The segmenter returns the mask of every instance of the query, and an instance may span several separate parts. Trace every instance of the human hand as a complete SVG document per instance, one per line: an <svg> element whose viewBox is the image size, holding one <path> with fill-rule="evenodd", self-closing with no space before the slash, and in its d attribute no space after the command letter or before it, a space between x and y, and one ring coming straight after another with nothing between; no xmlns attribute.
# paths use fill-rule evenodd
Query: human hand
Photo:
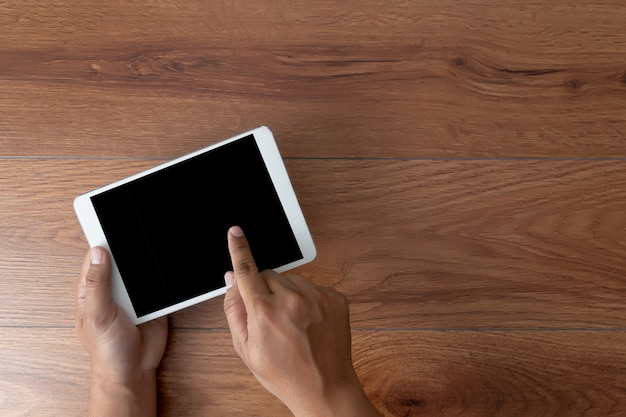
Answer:
<svg viewBox="0 0 626 417"><path fill-rule="evenodd" d="M351 339L348 304L344 296L329 288L317 286L300 275L292 274L282 275L270 270L259 272L251 253L247 240L240 228L235 226L229 230L228 241L234 272L227 272L225 279L230 287L225 295L224 306L235 349L254 375L265 388L281 400L298 417L358 416L363 417L380 415L365 396L353 366L351 354Z"/></svg>
<svg viewBox="0 0 626 417"><path fill-rule="evenodd" d="M92 377L91 384L90 415L143 416L156 415L156 370L164 353L168 330L166 317L135 326L120 307L111 298L111 260L106 250L97 246L88 251L83 263L78 288L78 302L76 328L80 340L90 356Z"/></svg>

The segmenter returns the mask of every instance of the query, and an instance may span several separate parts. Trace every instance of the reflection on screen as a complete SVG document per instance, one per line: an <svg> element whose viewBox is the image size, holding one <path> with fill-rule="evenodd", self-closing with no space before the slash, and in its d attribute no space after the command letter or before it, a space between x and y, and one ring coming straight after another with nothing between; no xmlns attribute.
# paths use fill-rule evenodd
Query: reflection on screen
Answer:
<svg viewBox="0 0 626 417"><path fill-rule="evenodd" d="M254 256L260 269L275 268L303 258L254 139L251 135L157 172L92 197L92 201L136 313L140 317L224 286L223 275L231 266L225 235L229 227L236 224L242 226L250 243Z"/></svg>

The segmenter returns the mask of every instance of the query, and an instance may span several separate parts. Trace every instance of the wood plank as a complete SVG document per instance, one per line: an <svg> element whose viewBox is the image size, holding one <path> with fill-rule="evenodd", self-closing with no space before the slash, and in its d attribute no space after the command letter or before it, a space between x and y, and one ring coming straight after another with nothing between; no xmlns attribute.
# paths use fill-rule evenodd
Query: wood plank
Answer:
<svg viewBox="0 0 626 417"><path fill-rule="evenodd" d="M564 1L418 0L311 2L166 0L55 2L25 1L3 3L0 15L0 357L0 416L84 416L87 408L89 362L73 331L76 276L86 245L70 204L75 195L259 125L268 125L276 135L319 250L317 261L298 270L323 285L330 285L345 293L350 300L355 364L366 389L385 416L427 416L598 417L626 415L625 341L626 203L626 112L622 109L626 92L626 4L599 0ZM211 415L289 416L288 410L258 384L233 351L219 297L172 315L169 346L159 374L160 416Z"/></svg>
<svg viewBox="0 0 626 417"><path fill-rule="evenodd" d="M626 381L620 359L624 352L624 332L527 332L420 332L386 332L357 332L355 336L355 357L357 369L366 389L379 409L389 416L528 416L617 416L626 413Z"/></svg>
<svg viewBox="0 0 626 417"><path fill-rule="evenodd" d="M300 271L322 285L331 285L346 294L351 302L353 324L359 328L623 328L626 317L623 295L625 291L626 247L624 242L626 199L626 171L619 161L328 161L300 160L286 163L318 247L318 259ZM80 193L154 165L156 161L134 160L70 160L0 159L0 236L0 325L36 326L41 325L73 325L75 281L86 246L72 209L72 199ZM225 328L220 298L174 315L173 327L204 328Z"/></svg>
<svg viewBox="0 0 626 417"><path fill-rule="evenodd" d="M80 345L73 329L61 328L34 328L0 327L0 405L0 415L7 417L44 416L85 416L87 411L87 401L89 378L89 370L88 357Z"/></svg>
<svg viewBox="0 0 626 417"><path fill-rule="evenodd" d="M354 361L366 390L385 416L483 416L496 415L537 417L616 416L626 414L626 383L623 359L626 343L626 331L517 331L513 332L421 331L355 331L353 338ZM258 384L234 352L228 331L175 330L171 332L168 348L159 373L160 416L190 416L243 414L251 416L290 416L287 410ZM1 328L0 352L0 413L4 416L83 416L86 409L89 373L88 360L78 343L72 329L39 329Z"/></svg>
<svg viewBox="0 0 626 417"><path fill-rule="evenodd" d="M573 7L566 1L518 3L495 1L394 1L381 13L379 2L318 2L314 8L303 2L277 6L272 2L239 2L227 5L181 0L162 2L147 1L124 3L82 2L80 8L30 1L13 3L4 8L0 21L0 139L0 155L156 157L174 157L259 125L270 125L287 157L626 157L626 116L622 109L626 87L626 30L626 5L611 2L583 1Z"/></svg>

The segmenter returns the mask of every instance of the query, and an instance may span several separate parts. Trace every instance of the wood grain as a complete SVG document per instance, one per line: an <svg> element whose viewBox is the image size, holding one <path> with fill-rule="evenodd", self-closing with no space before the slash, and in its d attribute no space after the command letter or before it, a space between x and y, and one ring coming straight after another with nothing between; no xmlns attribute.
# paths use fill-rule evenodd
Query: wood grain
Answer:
<svg viewBox="0 0 626 417"><path fill-rule="evenodd" d="M589 417L618 416L626 413L626 381L623 360L626 331L547 332L525 331L507 332L423 331L354 331L353 353L357 370L367 392L385 416L509 416L562 417L581 416ZM167 351L159 374L160 416L244 414L250 416L289 416L289 411L258 384L234 351L228 331L177 330L171 333ZM72 329L28 329L2 328L0 367L0 413L6 417L29 416L78 416L85 414L89 368L87 358L76 340ZM42 345L47 347L47 355L40 355Z"/></svg>
<svg viewBox="0 0 626 417"><path fill-rule="evenodd" d="M622 107L626 96L625 5L615 2L542 2L448 1L436 2L399 0L387 3L381 12L379 2L318 2L313 8L303 1L281 6L272 1L227 3L194 1L82 2L80 8L63 3L24 2L4 8L0 18L0 109L0 155L109 156L174 157L259 125L271 125L287 157L606 157L626 158L626 116Z"/></svg>
<svg viewBox="0 0 626 417"><path fill-rule="evenodd" d="M626 171L618 161L322 161L299 160L286 163L318 247L318 260L300 270L321 284L333 286L350 297L355 327L369 328L622 328L626 319L625 292L626 247L625 243ZM0 204L1 243L0 280L7 289L0 302L0 325L72 325L76 276L86 245L72 209L72 199L78 194L152 166L156 161L58 160L0 159L0 189L6 190ZM175 315L174 327L226 327L220 301L216 300Z"/></svg>
<svg viewBox="0 0 626 417"><path fill-rule="evenodd" d="M317 260L299 270L320 284L333 286L348 295L354 332L353 355L366 391L385 416L609 417L626 415L625 331L626 213L626 3L606 0L565 1L417 0L318 2L166 0L54 2L0 1L0 416L83 416L86 411L90 367L73 331L76 277L86 244L72 210L72 198L81 193L262 124L274 131L319 250ZM160 411L163 416L233 415L288 416L288 411L256 382L233 352L222 310L221 297L173 314L168 349L159 374Z"/></svg>

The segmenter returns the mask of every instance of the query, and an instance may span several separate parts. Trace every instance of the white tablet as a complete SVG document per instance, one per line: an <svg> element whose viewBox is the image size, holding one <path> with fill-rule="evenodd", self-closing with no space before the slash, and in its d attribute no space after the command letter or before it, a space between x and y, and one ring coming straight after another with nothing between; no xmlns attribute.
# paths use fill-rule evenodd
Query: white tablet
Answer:
<svg viewBox="0 0 626 417"><path fill-rule="evenodd" d="M272 269L281 272L314 260L316 250L281 157L271 132L265 126L253 130L77 197L74 202L75 210L90 247L101 246L109 249L113 259L112 292L115 300L137 325L225 293L224 273L232 269L226 239L228 229L235 224L241 226L246 234L259 269Z"/></svg>

